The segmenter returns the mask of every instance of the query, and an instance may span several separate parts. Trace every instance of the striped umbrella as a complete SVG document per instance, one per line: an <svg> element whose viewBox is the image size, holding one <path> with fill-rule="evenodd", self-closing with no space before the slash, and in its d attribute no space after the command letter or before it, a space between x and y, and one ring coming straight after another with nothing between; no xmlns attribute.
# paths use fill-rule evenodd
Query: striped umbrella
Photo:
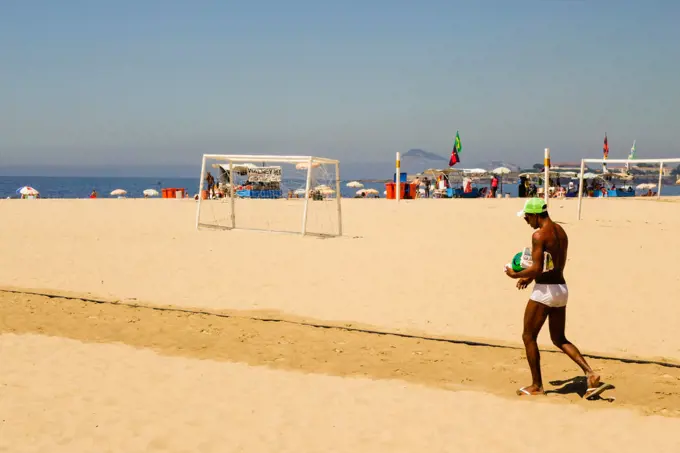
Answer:
<svg viewBox="0 0 680 453"><path fill-rule="evenodd" d="M39 192L35 189L29 186L25 186L18 189L16 190L17 194L31 196L35 196L39 195Z"/></svg>

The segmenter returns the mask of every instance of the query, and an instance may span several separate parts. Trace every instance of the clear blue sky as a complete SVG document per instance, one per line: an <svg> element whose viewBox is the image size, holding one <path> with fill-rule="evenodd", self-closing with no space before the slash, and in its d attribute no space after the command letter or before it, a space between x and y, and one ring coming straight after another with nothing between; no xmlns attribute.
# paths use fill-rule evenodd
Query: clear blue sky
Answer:
<svg viewBox="0 0 680 453"><path fill-rule="evenodd" d="M332 2L295 0L149 1L2 0L0 14L0 165L43 163L64 165L143 164L194 164L202 152L274 153L312 154L337 157L347 161L390 161L396 151L421 148L448 156L456 129L460 130L466 162L500 159L522 163L541 161L543 147L550 146L557 161L600 156L604 132L608 132L612 157L625 157L635 138L641 156L680 156L677 138L680 115L680 1L587 0L422 1L378 0Z"/></svg>

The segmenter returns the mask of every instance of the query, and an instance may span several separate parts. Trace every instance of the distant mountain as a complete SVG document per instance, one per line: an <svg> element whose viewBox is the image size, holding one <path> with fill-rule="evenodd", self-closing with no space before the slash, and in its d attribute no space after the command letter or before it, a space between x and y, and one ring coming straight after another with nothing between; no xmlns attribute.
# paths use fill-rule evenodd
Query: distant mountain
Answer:
<svg viewBox="0 0 680 453"><path fill-rule="evenodd" d="M447 161L447 158L441 156L437 154L420 149L410 149L405 153L401 155L402 161L404 158L413 159L423 159L437 161Z"/></svg>
<svg viewBox="0 0 680 453"><path fill-rule="evenodd" d="M411 149L401 155L401 165L402 171L411 174L418 173L431 168L444 168L448 166L448 158L446 158L437 154L420 149Z"/></svg>

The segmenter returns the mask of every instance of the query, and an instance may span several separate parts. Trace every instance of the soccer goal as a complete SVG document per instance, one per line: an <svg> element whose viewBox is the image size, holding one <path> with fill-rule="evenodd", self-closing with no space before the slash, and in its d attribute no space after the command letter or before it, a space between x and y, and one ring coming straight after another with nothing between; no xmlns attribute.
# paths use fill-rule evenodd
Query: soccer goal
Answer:
<svg viewBox="0 0 680 453"><path fill-rule="evenodd" d="M330 237L342 235L341 187L339 161L320 157L300 156L204 154L202 161L196 217L196 228L228 230L239 229Z"/></svg>
<svg viewBox="0 0 680 453"><path fill-rule="evenodd" d="M666 164L680 163L680 158L657 158L655 159L582 159L580 168L577 210L577 219L581 220L583 191L586 167L586 163L599 163L603 165L603 175L615 175L616 173L609 172L606 167L607 164L625 164L626 171L641 164L659 164L658 175L658 185L648 184L649 189L657 188L655 196L658 200L661 196L663 181L663 177L666 176L664 170L671 168Z"/></svg>

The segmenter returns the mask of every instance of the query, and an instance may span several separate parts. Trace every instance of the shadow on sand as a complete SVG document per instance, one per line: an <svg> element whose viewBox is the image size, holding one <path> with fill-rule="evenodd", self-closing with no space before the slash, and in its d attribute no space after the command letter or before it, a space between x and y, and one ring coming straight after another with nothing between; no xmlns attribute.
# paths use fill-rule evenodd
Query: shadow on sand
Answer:
<svg viewBox="0 0 680 453"><path fill-rule="evenodd" d="M550 381L550 384L557 387L557 388L550 390L546 390L546 394L551 394L551 393L563 395L577 394L582 398L584 398L587 390L587 380L585 376L577 376L572 378L564 380L556 380ZM599 395L590 399L593 400L597 400L614 401L614 398L604 398ZM608 384L607 390L615 389L614 385Z"/></svg>

